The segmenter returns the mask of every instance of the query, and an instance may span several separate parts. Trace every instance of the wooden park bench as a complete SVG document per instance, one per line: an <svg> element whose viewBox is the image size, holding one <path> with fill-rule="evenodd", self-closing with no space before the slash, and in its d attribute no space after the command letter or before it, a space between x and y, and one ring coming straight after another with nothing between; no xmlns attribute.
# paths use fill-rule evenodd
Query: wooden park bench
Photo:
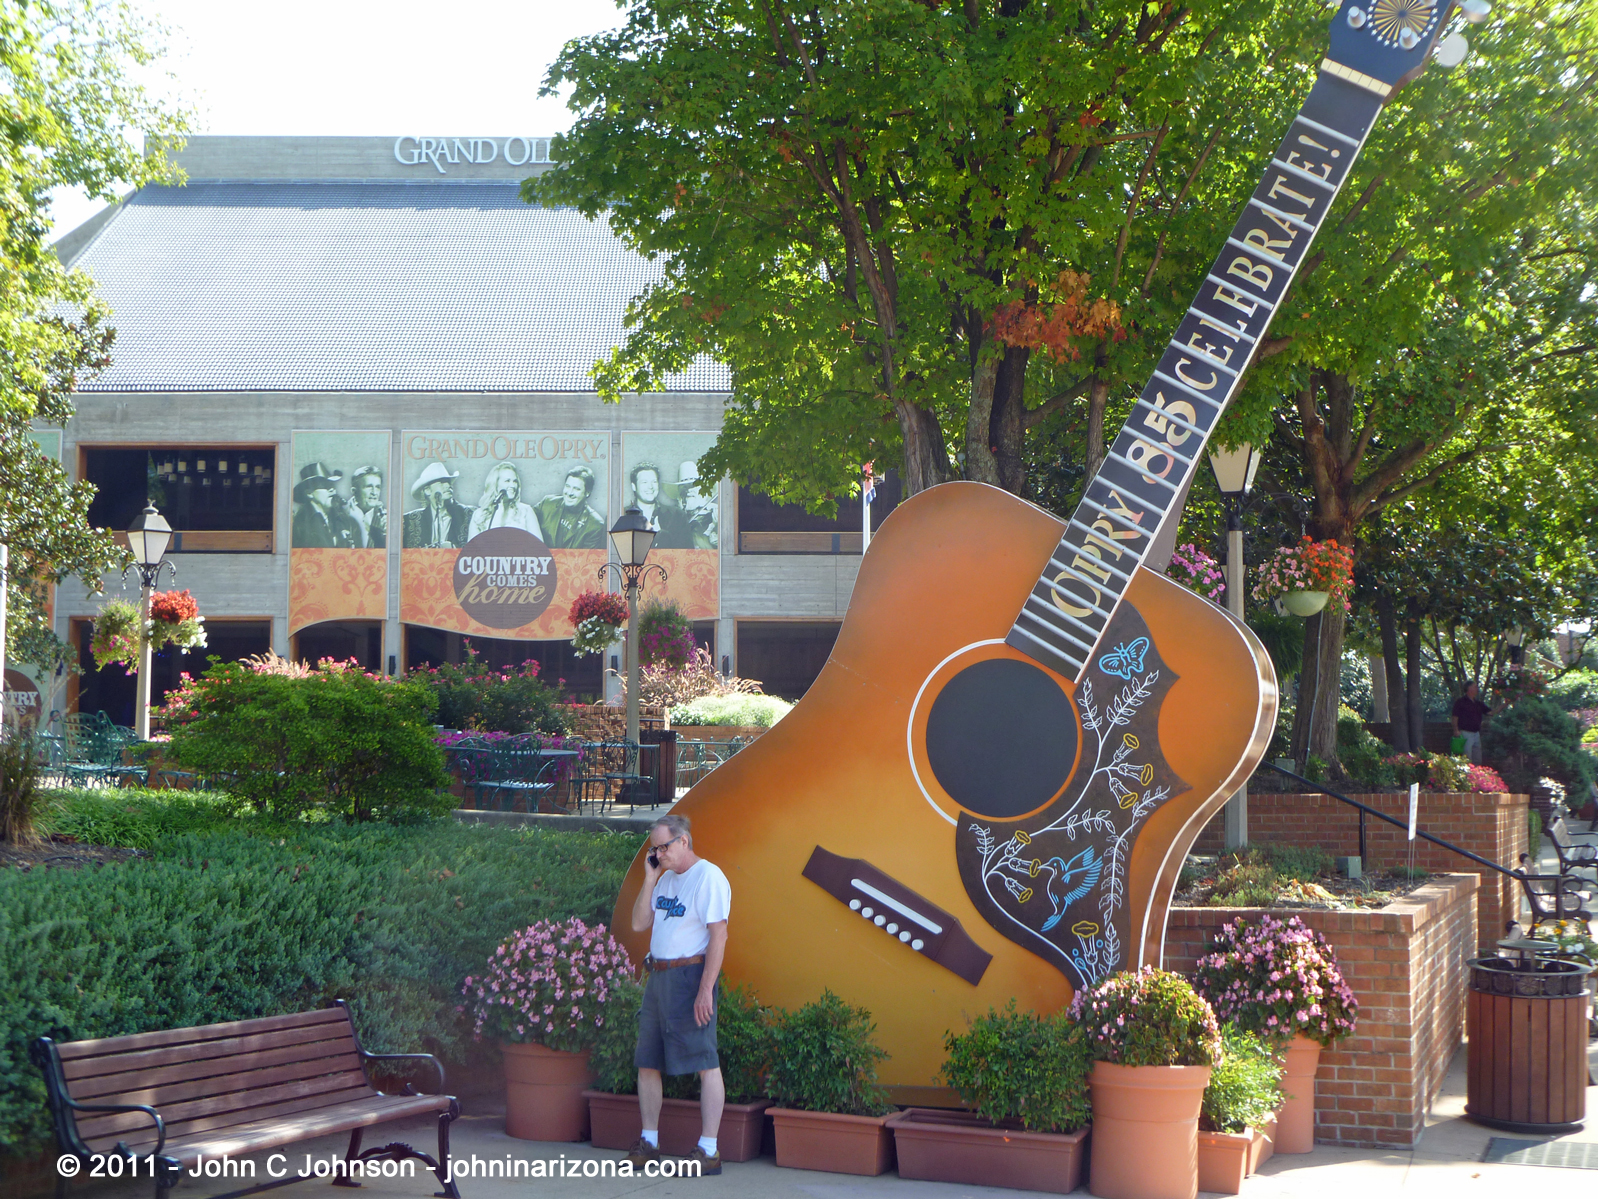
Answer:
<svg viewBox="0 0 1598 1199"><path fill-rule="evenodd" d="M302 1013L109 1038L58 1043L45 1036L33 1042L31 1057L44 1073L59 1152L77 1158L86 1176L98 1160L119 1159L117 1176L153 1177L157 1199L163 1199L185 1170L201 1159L229 1159L343 1131L351 1132L345 1163L417 1158L434 1171L448 1199L460 1199L449 1173L449 1127L461 1112L456 1098L442 1093L423 1094L407 1083L403 1094L384 1094L372 1086L365 1067L372 1062L429 1062L436 1073L439 1093L444 1090L444 1069L433 1054L371 1054L362 1049L343 1000L331 1007ZM437 1113L438 1159L398 1142L361 1152L363 1129L390 1121ZM339 1184L358 1186L363 1166L355 1166ZM59 1176L57 1197L64 1195L65 1176ZM299 1181L295 1167L284 1181Z"/></svg>

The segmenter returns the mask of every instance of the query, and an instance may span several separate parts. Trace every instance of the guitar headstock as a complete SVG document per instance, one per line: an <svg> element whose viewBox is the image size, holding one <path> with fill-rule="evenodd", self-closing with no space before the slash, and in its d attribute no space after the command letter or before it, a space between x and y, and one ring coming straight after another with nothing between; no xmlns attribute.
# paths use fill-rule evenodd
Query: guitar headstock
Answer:
<svg viewBox="0 0 1598 1199"><path fill-rule="evenodd" d="M1332 20L1330 60L1388 85L1396 92L1426 68L1445 25L1455 9L1454 0L1344 0ZM1486 0L1462 0L1459 6L1469 21L1484 20L1489 9ZM1463 55L1462 39L1456 33L1447 40L1461 42L1459 55L1438 54L1445 61L1457 62Z"/></svg>

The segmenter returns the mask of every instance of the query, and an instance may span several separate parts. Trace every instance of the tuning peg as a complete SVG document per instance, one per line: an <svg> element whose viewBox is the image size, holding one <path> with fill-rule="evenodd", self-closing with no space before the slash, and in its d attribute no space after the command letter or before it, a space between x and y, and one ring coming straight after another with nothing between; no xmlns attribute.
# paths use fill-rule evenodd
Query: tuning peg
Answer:
<svg viewBox="0 0 1598 1199"><path fill-rule="evenodd" d="M1411 29L1406 27L1399 32L1398 41L1401 48L1407 51L1413 49L1419 42L1419 36Z"/></svg>
<svg viewBox="0 0 1598 1199"><path fill-rule="evenodd" d="M1480 23L1486 20L1491 11L1491 6L1488 0L1462 0L1459 6L1468 23Z"/></svg>
<svg viewBox="0 0 1598 1199"><path fill-rule="evenodd" d="M1467 55L1469 47L1466 38L1458 32L1452 32L1435 46L1434 56L1439 65L1450 68L1459 65Z"/></svg>
<svg viewBox="0 0 1598 1199"><path fill-rule="evenodd" d="M1359 29L1364 27L1368 19L1366 12L1360 7L1351 7L1347 13L1347 24L1354 29Z"/></svg>

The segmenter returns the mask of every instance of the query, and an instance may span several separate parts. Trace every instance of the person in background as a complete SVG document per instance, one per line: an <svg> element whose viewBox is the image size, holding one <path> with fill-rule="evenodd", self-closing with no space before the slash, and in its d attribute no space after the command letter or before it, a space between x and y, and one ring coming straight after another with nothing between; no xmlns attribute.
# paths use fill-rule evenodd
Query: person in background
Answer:
<svg viewBox="0 0 1598 1199"><path fill-rule="evenodd" d="M486 476L480 502L471 519L469 539L491 528L514 527L538 536L540 532L537 517L532 507L521 500L521 482L519 473L514 465L508 462L502 462L493 467Z"/></svg>
<svg viewBox="0 0 1598 1199"><path fill-rule="evenodd" d="M1481 764L1481 732L1483 719L1491 714L1491 708L1479 700L1479 688L1475 682L1468 682L1463 693L1456 701L1452 709L1451 720L1454 735L1463 737L1465 742L1465 753L1471 762Z"/></svg>
<svg viewBox="0 0 1598 1199"><path fill-rule="evenodd" d="M587 466L576 466L566 473L561 493L544 497L535 507L544 542L550 549L604 549L606 545L606 529L603 518L588 503L597 482L593 473Z"/></svg>
<svg viewBox="0 0 1598 1199"><path fill-rule="evenodd" d="M386 516L382 500L383 474L377 467L364 466L353 472L351 487L352 493L346 504L347 513L359 528L362 535L362 545L366 548L386 548Z"/></svg>

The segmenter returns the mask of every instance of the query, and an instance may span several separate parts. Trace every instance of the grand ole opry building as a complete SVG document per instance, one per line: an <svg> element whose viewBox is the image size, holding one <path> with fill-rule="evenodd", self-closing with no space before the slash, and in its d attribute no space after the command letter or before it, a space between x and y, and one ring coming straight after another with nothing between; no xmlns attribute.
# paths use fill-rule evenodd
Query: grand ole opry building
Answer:
<svg viewBox="0 0 1598 1199"><path fill-rule="evenodd" d="M547 138L295 138L195 137L180 155L186 186L142 188L59 240L57 254L93 278L117 328L112 367L80 390L72 423L38 438L75 475L99 487L90 522L120 530L152 499L176 531L169 556L206 617L210 654L231 660L270 649L291 658L353 657L372 670L460 660L469 646L497 664L536 658L577 697L599 697L614 656L573 656L569 608L610 554L604 531L635 498L660 528L654 553L671 578L646 590L678 601L722 666L795 698L822 666L847 606L861 554L859 501L819 520L729 483L699 489L694 464L718 431L730 383L725 367L703 359L659 392L601 404L588 371L621 340L626 305L660 273L597 221L521 202L519 181L547 167ZM56 632L81 648L84 669L41 702L131 720L134 682L119 667L97 672L86 649L99 600L71 579L56 591ZM166 650L155 662L156 697L201 663ZM876 525L897 496L891 476L871 514ZM135 596L135 584L110 577L106 594Z"/></svg>

